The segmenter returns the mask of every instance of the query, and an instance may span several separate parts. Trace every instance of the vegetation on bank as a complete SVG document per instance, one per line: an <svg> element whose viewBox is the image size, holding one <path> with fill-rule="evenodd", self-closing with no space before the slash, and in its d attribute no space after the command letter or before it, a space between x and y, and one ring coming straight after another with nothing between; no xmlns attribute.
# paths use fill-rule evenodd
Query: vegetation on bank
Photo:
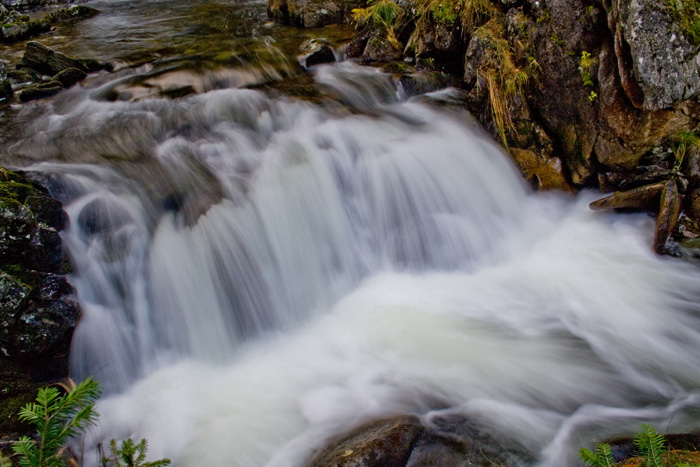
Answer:
<svg viewBox="0 0 700 467"><path fill-rule="evenodd" d="M35 402L25 405L19 412L20 420L35 427L36 433L33 437L23 436L12 444L13 451L18 458L19 465L23 467L52 467L75 466L77 456L67 448L68 442L82 433L86 428L95 423L98 415L94 406L101 393L100 385L92 378L88 378L62 395L57 387L47 387L39 389ZM145 462L147 450L147 441L143 438L138 444L129 438L118 444L113 438L110 442L110 456L102 458L102 466L107 467L164 467L170 465L170 459L163 459L151 462ZM0 453L0 467L11 467L11 462Z"/></svg>
<svg viewBox="0 0 700 467"><path fill-rule="evenodd" d="M506 148L508 147L507 132L517 132L511 117L512 109L523 96L525 85L532 79L537 79L540 68L534 57L529 57L527 63L518 63L511 45L506 38L505 15L497 5L488 0L420 0L410 9L403 7L393 0L368 0L368 7L352 10L353 18L359 28L372 27L382 32L393 46L402 50L410 50L419 60L421 56L421 36L436 24L445 29L464 46L469 38L476 38L483 49L483 58L476 68L476 86L488 95L492 116L497 132ZM398 39L402 31L410 27L415 27L405 45Z"/></svg>
<svg viewBox="0 0 700 467"><path fill-rule="evenodd" d="M619 463L614 461L611 445L604 443L597 444L595 451L591 451L585 448L580 448L579 457L585 465L595 467L700 467L700 451L668 450L666 438L649 425L642 425L641 431L634 436L633 442L638 452L637 456Z"/></svg>

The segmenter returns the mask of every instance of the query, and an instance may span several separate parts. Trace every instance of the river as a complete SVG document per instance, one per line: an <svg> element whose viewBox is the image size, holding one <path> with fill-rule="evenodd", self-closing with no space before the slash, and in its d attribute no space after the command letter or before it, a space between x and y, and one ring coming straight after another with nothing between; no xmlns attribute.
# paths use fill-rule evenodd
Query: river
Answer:
<svg viewBox="0 0 700 467"><path fill-rule="evenodd" d="M86 465L98 465L97 446L115 438L149 439L149 458L169 457L176 466L302 467L331 438L366 422L399 414L417 414L427 426L446 414L476 421L525 453L523 464L547 467L576 466L577 450L613 435L633 434L642 423L653 423L661 433L700 429L700 272L696 266L652 253L653 219L647 216L594 212L587 207L596 194L533 193L513 164L460 106L461 92L450 88L410 97L393 76L348 62L302 70L293 52L304 39L332 35L332 40L350 36L347 27L302 31L267 23L264 3L102 0L87 3L103 11L95 18L60 28L44 42L60 51L111 60L116 71L98 75L54 98L9 110L15 130L1 150L8 164L45 172L72 221L63 235L76 269L70 277L84 312L72 348L71 372L76 381L94 374L106 391L98 406L100 420L83 441ZM162 97L182 90L182 98Z"/></svg>

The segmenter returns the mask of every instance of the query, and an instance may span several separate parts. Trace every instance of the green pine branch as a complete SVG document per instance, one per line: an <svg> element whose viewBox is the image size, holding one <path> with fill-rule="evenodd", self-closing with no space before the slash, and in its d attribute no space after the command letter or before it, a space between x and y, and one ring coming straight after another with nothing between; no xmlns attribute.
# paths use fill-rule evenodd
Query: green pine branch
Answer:
<svg viewBox="0 0 700 467"><path fill-rule="evenodd" d="M37 433L37 440L25 436L13 443L13 452L20 455L20 465L24 467L60 467L64 465L60 452L70 438L74 437L95 421L97 414L94 409L95 400L99 397L101 391L98 383L90 377L76 386L71 392L61 395L56 387L49 387L39 389L35 402L27 404L19 411L19 419L35 426Z"/></svg>
<svg viewBox="0 0 700 467"><path fill-rule="evenodd" d="M634 437L634 443L642 455L645 459L645 467L663 467L662 455L666 452L666 441L664 436L656 432L653 426L649 425L642 425L642 431Z"/></svg>

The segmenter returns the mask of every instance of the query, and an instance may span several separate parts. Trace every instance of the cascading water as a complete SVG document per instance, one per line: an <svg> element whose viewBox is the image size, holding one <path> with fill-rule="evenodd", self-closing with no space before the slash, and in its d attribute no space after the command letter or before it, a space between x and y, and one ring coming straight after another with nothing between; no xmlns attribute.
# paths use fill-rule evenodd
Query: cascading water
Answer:
<svg viewBox="0 0 700 467"><path fill-rule="evenodd" d="M335 100L319 104L272 97L247 89L221 89L177 100L149 99L113 103L102 98L116 86L113 80L67 91L45 108L7 152L16 162L51 174L72 221L64 236L76 268L72 278L84 311L73 345L72 370L76 380L95 374L108 392L99 403L100 421L83 442L88 445L129 437L148 438L152 458L170 457L177 466L302 466L330 438L369 420L405 413L420 415L426 424L447 412L477 420L527 451L535 466L575 466L578 447L614 434L634 432L641 423L661 423L673 432L700 428L700 294L697 267L651 253L652 220L645 216L619 216L588 211L589 195L532 194L499 149L478 131L468 114L451 105L452 90L406 100L389 76L348 64L319 67L315 78Z"/></svg>

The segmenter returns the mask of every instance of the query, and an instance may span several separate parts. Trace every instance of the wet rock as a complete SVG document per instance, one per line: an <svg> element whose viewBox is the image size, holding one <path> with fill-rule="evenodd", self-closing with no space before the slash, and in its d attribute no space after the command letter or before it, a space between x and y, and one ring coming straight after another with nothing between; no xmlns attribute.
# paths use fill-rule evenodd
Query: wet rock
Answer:
<svg viewBox="0 0 700 467"><path fill-rule="evenodd" d="M28 21L23 21L14 23L5 24L0 27L0 37L2 40L2 42L9 43L16 42L22 40L30 35L30 26Z"/></svg>
<svg viewBox="0 0 700 467"><path fill-rule="evenodd" d="M661 193L665 186L665 182L650 184L635 188L631 190L616 192L602 199L590 203L590 208L595 210L606 209L629 209L642 210L652 212L658 210Z"/></svg>
<svg viewBox="0 0 700 467"><path fill-rule="evenodd" d="M546 158L539 156L532 150L515 148L511 148L510 152L514 160L520 167L526 179L535 190L547 191L548 190L557 190L571 192L575 191L566 178L561 161L557 157Z"/></svg>
<svg viewBox="0 0 700 467"><path fill-rule="evenodd" d="M63 70L56 74L53 78L54 81L58 81L64 88L68 88L81 81L87 77L87 73L77 68L71 67Z"/></svg>
<svg viewBox="0 0 700 467"><path fill-rule="evenodd" d="M4 65L0 60L0 102L12 96L13 94L13 90L9 79L7 75L4 70Z"/></svg>
<svg viewBox="0 0 700 467"><path fill-rule="evenodd" d="M6 341L0 343L6 356L20 360L36 359L59 346L69 346L71 337L80 313L78 304L72 297L73 289L68 283L65 277L52 274L45 274L41 279L35 282L33 290L27 298L27 306L21 311L5 321L13 323Z"/></svg>
<svg viewBox="0 0 700 467"><path fill-rule="evenodd" d="M306 68L325 63L331 63L335 62L335 55L333 50L324 39L311 39L304 42L300 47L301 54L298 58L299 63Z"/></svg>
<svg viewBox="0 0 700 467"><path fill-rule="evenodd" d="M426 432L415 447L406 467L416 467L469 466L488 467L499 465L514 467L527 465L531 465L533 460L530 454L521 446L498 433L458 413L448 413L431 416L426 423Z"/></svg>
<svg viewBox="0 0 700 467"><path fill-rule="evenodd" d="M0 433L20 429L16 416L16 407L32 399L37 388L64 379L68 373L68 354L72 334L80 314L79 304L73 299L73 290L64 275L71 270L58 231L67 223L67 217L59 202L52 198L45 189L19 174L0 168L0 406L4 409L0 414Z"/></svg>
<svg viewBox="0 0 700 467"><path fill-rule="evenodd" d="M0 264L21 264L25 269L44 272L59 273L65 272L69 266L66 253L62 247L54 248L61 243L58 231L64 227L67 217L63 211L59 202L54 199L42 188L25 178L5 170L5 179L0 181Z"/></svg>
<svg viewBox="0 0 700 467"><path fill-rule="evenodd" d="M40 73L51 76L54 76L64 70L71 68L75 68L86 73L90 73L102 70L107 70L111 69L110 65L93 59L85 59L70 57L55 51L48 47L36 41L27 42L25 53L21 61L21 66L35 70Z"/></svg>
<svg viewBox="0 0 700 467"><path fill-rule="evenodd" d="M388 62L401 59L403 52L399 44L387 37L385 33L377 32L371 34L367 41L361 57L362 61L367 63L382 62Z"/></svg>
<svg viewBox="0 0 700 467"><path fill-rule="evenodd" d="M63 85L57 81L50 81L24 89L18 93L18 97L21 102L28 102L34 100L51 97L59 93L63 89Z"/></svg>
<svg viewBox="0 0 700 467"><path fill-rule="evenodd" d="M659 211L656 220L655 234L653 243L654 251L660 254L664 252L667 241L674 232L678 222L681 208L681 200L676 180L673 178L666 182L661 192Z"/></svg>
<svg viewBox="0 0 700 467"><path fill-rule="evenodd" d="M327 449L318 454L310 464L310 467L404 467L410 456L413 447L424 430L417 417L409 416L402 416L394 418L371 423L361 427L341 439L331 443Z"/></svg>

